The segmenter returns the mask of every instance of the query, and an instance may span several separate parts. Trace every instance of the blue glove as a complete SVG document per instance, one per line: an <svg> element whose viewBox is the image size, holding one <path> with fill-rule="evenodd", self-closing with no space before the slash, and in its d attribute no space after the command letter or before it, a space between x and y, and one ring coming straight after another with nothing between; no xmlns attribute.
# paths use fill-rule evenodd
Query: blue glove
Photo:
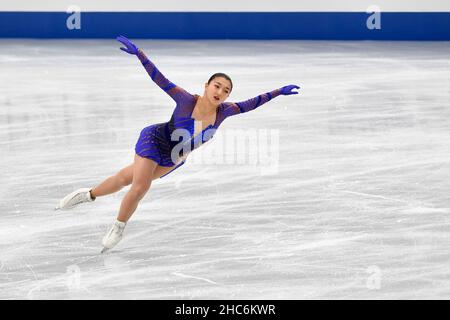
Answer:
<svg viewBox="0 0 450 320"><path fill-rule="evenodd" d="M295 85L289 85L281 88L281 90L280 94L285 95L299 94L298 93L297 91L291 91L294 89L300 89L300 87Z"/></svg>
<svg viewBox="0 0 450 320"><path fill-rule="evenodd" d="M125 48L121 47L120 49L130 54L132 54L137 55L138 51L138 49L130 40L123 36L118 36L116 39L124 45L127 47Z"/></svg>

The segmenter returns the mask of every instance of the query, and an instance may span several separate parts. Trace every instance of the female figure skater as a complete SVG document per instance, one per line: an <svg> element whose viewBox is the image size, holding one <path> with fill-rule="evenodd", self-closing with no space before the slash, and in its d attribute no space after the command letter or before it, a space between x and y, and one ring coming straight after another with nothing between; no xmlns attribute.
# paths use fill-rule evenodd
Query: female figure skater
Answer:
<svg viewBox="0 0 450 320"><path fill-rule="evenodd" d="M168 80L146 56L141 49L137 48L129 39L119 35L116 39L126 47L119 48L131 55L136 55L154 82L176 102L176 106L171 117L170 121L151 125L143 129L135 146L134 163L122 169L93 188L81 188L61 199L55 209L69 209L81 203L94 201L98 197L104 196L118 191L131 183L131 187L122 200L117 219L102 240L103 248L102 252L112 248L120 241L127 222L136 209L139 202L150 188L152 180L163 177L183 164L190 151L212 138L215 131L226 118L238 114L244 113L254 109L280 95L299 94L293 89L300 89L295 85L289 85L260 95L246 101L235 103L225 101L229 96L233 88L230 77L222 73L213 74L205 85L203 96L193 95Z"/></svg>

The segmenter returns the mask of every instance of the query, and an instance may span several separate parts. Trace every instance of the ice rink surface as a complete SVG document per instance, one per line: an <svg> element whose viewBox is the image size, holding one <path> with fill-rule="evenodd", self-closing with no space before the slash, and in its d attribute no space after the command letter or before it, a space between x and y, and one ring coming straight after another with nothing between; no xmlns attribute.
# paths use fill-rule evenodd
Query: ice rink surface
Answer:
<svg viewBox="0 0 450 320"><path fill-rule="evenodd" d="M94 186L133 161L135 144L142 127L169 120L175 103L151 81L138 59L119 50L119 43L112 40L0 40L0 299L450 299L450 42L207 41L134 41L169 79L192 93L203 94L204 83L214 71L230 74L235 87L228 101L240 101L291 83L301 85L300 95L278 97L256 110L226 119L213 139L191 155L186 164L164 178L156 180L127 225L123 239L115 249L101 256L101 239L114 220L127 187L116 193L66 211L53 211L58 200L75 189ZM220 135L241 128L277 133L280 141L272 170L264 170L264 163L193 163L194 156L221 144ZM222 151L232 157L246 150Z"/></svg>

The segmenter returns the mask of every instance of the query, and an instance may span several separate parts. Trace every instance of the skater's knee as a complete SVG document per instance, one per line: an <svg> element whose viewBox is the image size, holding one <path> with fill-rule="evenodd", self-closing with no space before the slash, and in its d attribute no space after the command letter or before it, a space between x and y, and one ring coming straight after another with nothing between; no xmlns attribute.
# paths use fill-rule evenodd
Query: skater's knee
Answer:
<svg viewBox="0 0 450 320"><path fill-rule="evenodd" d="M133 166L131 165L119 171L115 176L115 178L118 184L120 184L120 186L127 186L131 184L133 179Z"/></svg>
<svg viewBox="0 0 450 320"><path fill-rule="evenodd" d="M115 176L116 179L118 184L123 187L130 185L132 181L129 177L122 175L119 174Z"/></svg>
<svg viewBox="0 0 450 320"><path fill-rule="evenodd" d="M150 184L148 183L142 183L138 184L133 184L131 188L130 187L130 192L134 195L139 198L142 198L146 193L150 187Z"/></svg>

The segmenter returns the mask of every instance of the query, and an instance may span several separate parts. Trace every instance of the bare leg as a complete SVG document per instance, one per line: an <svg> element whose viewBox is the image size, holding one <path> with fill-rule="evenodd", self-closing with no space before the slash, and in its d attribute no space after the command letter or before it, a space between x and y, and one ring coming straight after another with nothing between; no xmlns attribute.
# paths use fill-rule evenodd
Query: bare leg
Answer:
<svg viewBox="0 0 450 320"><path fill-rule="evenodd" d="M91 196L94 198L114 193L120 190L127 185L131 184L133 177L133 168L134 164L132 164L122 169L116 174L108 178L95 187L91 191Z"/></svg>
<svg viewBox="0 0 450 320"><path fill-rule="evenodd" d="M95 187L90 191L92 197L94 198L114 193L131 184L133 179L133 171L134 163L122 169L114 175L109 177ZM168 167L164 167L158 165L153 174L152 180L158 179L158 178L174 169L177 166Z"/></svg>
<svg viewBox="0 0 450 320"><path fill-rule="evenodd" d="M130 190L126 194L122 201L117 219L118 221L123 222L127 222L136 209L140 200L144 197L151 185L153 175L155 170L158 165L155 161L145 158L141 157L136 154L133 169L133 178Z"/></svg>
<svg viewBox="0 0 450 320"><path fill-rule="evenodd" d="M153 174L153 176L152 180L155 180L166 174L171 171L177 166L175 165L171 167L166 167L158 165Z"/></svg>

